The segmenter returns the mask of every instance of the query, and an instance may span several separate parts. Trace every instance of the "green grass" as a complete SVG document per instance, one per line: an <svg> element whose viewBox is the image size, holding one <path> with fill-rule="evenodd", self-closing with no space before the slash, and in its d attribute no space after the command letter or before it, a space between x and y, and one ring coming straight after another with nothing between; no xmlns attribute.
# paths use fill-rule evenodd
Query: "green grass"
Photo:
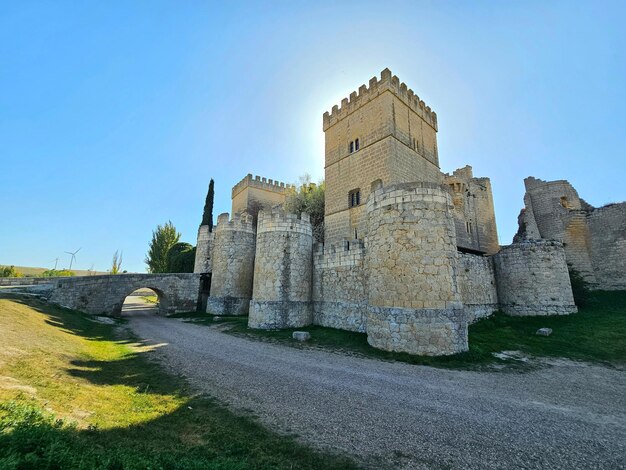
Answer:
<svg viewBox="0 0 626 470"><path fill-rule="evenodd" d="M312 339L306 343L296 342L290 337L294 329L272 331L247 329L247 317L217 317L208 314L196 313L179 314L175 316L213 327L219 326L226 333L245 336L261 340L276 342L299 348L319 348L374 358L440 367L467 369L506 365L516 368L529 366L519 361L499 359L492 354L504 351L519 351L529 356L563 358L622 366L626 361L626 291L608 292L597 291L590 294L585 304L578 313L565 316L537 317L511 317L499 312L488 318L469 326L469 352L443 357L428 357L382 351L369 346L366 334L350 332L317 326L302 327L297 330L310 332ZM552 328L554 333L550 337L536 336L536 331L542 327Z"/></svg>
<svg viewBox="0 0 626 470"><path fill-rule="evenodd" d="M168 374L156 363L146 358L147 352L154 348L127 336L123 337L113 326L94 322L86 315L33 300L6 299L0 299L0 333L2 340L0 351L0 469L287 469L354 468L354 464L343 458L315 452L295 441L294 437L282 436L267 430L250 417L234 413L216 401L191 393L183 379Z"/></svg>

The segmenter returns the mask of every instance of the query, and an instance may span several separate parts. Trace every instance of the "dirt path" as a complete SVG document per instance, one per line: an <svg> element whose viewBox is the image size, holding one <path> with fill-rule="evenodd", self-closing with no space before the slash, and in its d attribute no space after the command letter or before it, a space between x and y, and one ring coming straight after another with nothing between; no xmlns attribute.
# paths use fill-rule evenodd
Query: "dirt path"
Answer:
<svg viewBox="0 0 626 470"><path fill-rule="evenodd" d="M626 468L626 372L567 361L557 361L552 366L528 373L484 373L446 370L358 358L320 351L302 350L234 337L206 327L161 317L135 303L143 300L131 298L130 327L139 337L161 345L155 354L173 371L185 375L197 388L230 404L237 409L250 411L270 428L299 435L304 442L319 448L349 454L373 468L561 468L565 469Z"/></svg>

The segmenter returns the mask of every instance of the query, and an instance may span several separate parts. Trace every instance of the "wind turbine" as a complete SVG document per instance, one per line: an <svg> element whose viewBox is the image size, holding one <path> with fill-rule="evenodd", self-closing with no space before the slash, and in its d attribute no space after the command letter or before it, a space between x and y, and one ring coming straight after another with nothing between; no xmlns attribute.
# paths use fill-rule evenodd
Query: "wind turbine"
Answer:
<svg viewBox="0 0 626 470"><path fill-rule="evenodd" d="M57 258L56 258L53 260L51 260L55 262L55 264L54 270L56 271L58 262L59 260L58 256Z"/></svg>
<svg viewBox="0 0 626 470"><path fill-rule="evenodd" d="M80 248L74 252L64 252L71 255L71 259L69 269L70 270L72 269L72 265L75 260L76 256L74 255L79 252L82 247Z"/></svg>

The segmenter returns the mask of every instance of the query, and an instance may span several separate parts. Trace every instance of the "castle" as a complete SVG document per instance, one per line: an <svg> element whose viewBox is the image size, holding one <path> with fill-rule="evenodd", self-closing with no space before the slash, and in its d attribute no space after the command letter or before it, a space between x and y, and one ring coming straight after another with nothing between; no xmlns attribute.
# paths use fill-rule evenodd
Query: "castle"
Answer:
<svg viewBox="0 0 626 470"><path fill-rule="evenodd" d="M291 187L273 180L248 175L232 189L232 216L221 214L213 231L202 225L198 233L195 272L204 274L204 300L206 311L218 315L249 315L249 327L266 329L295 328L312 324L367 333L368 343L379 349L427 355L448 355L468 350L467 324L500 309L509 315L551 315L576 313L568 271L568 261L600 287L625 288L625 203L616 208L590 209L563 183L558 186L528 178L526 208L520 216L521 229L512 245L499 247L490 179L474 177L469 165L448 175L440 172L437 144L437 114L387 69L322 116L325 135L325 213L323 242L315 240L308 214L288 214L281 208ZM556 209L543 201L546 193L555 194L568 190L561 208L570 211L557 220L550 216ZM602 236L614 238L611 248L604 247ZM587 232L575 235L583 218ZM597 259L611 259L611 266L598 264ZM611 233L597 233L608 224Z"/></svg>

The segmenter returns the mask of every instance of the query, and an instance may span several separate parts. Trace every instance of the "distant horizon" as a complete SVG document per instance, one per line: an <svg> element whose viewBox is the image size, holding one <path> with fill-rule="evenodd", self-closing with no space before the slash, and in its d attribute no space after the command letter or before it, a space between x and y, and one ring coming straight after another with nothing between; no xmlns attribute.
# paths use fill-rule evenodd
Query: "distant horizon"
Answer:
<svg viewBox="0 0 626 470"><path fill-rule="evenodd" d="M317 182L324 176L324 139L321 116L387 67L437 112L439 160L444 174L470 164L475 176L491 178L500 245L511 243L523 205L524 177L569 181L588 204L598 207L626 199L626 191L614 179L624 173L626 103L626 34L621 23L626 8L621 2L527 2L514 4L392 1L382 12L374 2L259 5L245 2L234 4L149 2L125 4L21 3L6 5L0 23L2 73L0 77L0 136L4 144L0 160L0 262L10 265L45 267L80 247L75 268L108 271L114 251L124 252L123 270L145 272L144 260L153 229L170 220L182 234L181 240L195 245L209 179L215 179L214 221L221 212L230 212L230 189L249 173L293 184L306 172Z"/></svg>

